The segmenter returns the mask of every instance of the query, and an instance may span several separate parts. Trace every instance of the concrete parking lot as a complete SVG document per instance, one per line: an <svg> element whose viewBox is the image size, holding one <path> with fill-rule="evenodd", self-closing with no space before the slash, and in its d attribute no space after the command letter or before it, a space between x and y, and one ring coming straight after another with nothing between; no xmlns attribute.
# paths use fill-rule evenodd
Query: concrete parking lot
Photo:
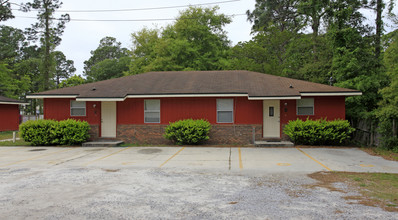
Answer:
<svg viewBox="0 0 398 220"><path fill-rule="evenodd" d="M246 172L259 171L268 173L277 172L291 172L310 173L318 171L342 171L365 172L381 172L398 173L398 163L370 155L356 148L242 148L238 147L232 148L226 147L222 148L204 147L131 147L109 148L91 147L87 148L79 147L1 147L0 151L0 172L15 168L83 167L124 168L134 167L151 168L181 168L218 170Z"/></svg>
<svg viewBox="0 0 398 220"><path fill-rule="evenodd" d="M294 219L397 219L397 214L384 211L380 208L361 205L343 198L348 195L355 196L356 192L345 193L332 191L322 188L310 188L306 185L316 182L305 175L319 171L383 172L398 173L398 162L389 161L368 154L355 148L272 148L154 147L87 148L77 147L0 147L0 219L9 219L158 219ZM341 189L348 188L342 183Z"/></svg>

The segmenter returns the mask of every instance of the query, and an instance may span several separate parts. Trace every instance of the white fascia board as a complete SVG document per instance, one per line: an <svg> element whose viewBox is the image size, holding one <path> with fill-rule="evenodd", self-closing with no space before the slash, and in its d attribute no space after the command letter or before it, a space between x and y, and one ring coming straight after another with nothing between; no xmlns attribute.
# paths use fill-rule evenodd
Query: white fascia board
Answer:
<svg viewBox="0 0 398 220"><path fill-rule="evenodd" d="M301 99L301 97L299 96L293 96L281 97L283 96L279 97L250 97L249 95L248 100L284 100L297 99Z"/></svg>
<svg viewBox="0 0 398 220"><path fill-rule="evenodd" d="M25 103L13 102L0 102L0 104L6 104L21 105L29 105L29 103Z"/></svg>
<svg viewBox="0 0 398 220"><path fill-rule="evenodd" d="M76 101L104 101L102 102L110 101L108 102L115 101L123 101L126 99L124 98L76 98Z"/></svg>
<svg viewBox="0 0 398 220"><path fill-rule="evenodd" d="M26 98L35 99L53 98L75 98L78 96L76 95L26 95Z"/></svg>
<svg viewBox="0 0 398 220"><path fill-rule="evenodd" d="M314 93L308 92L303 92L302 91L301 96L355 96L362 95L362 92L330 92L320 93L312 92Z"/></svg>
<svg viewBox="0 0 398 220"><path fill-rule="evenodd" d="M185 97L246 97L249 95L245 94L163 94L165 95L159 94L161 95L127 95L126 98L160 98Z"/></svg>

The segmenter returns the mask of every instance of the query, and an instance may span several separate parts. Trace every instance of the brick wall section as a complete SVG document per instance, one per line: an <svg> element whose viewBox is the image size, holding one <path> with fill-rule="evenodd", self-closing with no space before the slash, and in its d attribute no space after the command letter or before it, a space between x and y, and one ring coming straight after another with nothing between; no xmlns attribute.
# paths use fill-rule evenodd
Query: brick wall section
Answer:
<svg viewBox="0 0 398 220"><path fill-rule="evenodd" d="M220 145L229 144L253 144L253 128L255 128L255 134L256 138L262 136L262 125L213 125L210 134L210 139L204 144L222 144ZM172 142L168 140L163 137L164 132L167 125L151 125L147 124L145 125L117 125L117 139L123 140L126 143L151 144L172 144Z"/></svg>
<svg viewBox="0 0 398 220"><path fill-rule="evenodd" d="M117 125L117 139L124 141L126 143L149 144L172 144L171 142L163 137L164 132L167 125L156 124L152 124L140 125L133 124L129 125Z"/></svg>
<svg viewBox="0 0 398 220"><path fill-rule="evenodd" d="M99 125L90 125L89 136L90 134L89 140L95 140L99 138Z"/></svg>

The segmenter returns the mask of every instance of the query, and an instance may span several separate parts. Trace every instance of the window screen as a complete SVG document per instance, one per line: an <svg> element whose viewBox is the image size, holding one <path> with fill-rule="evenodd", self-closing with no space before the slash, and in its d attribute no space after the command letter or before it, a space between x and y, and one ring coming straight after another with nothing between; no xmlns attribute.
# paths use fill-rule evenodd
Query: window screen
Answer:
<svg viewBox="0 0 398 220"><path fill-rule="evenodd" d="M152 100L145 100L144 103L144 119L145 123L160 123L160 100L150 99Z"/></svg>
<svg viewBox="0 0 398 220"><path fill-rule="evenodd" d="M301 99L297 100L297 115L314 115L314 99L312 98L304 98L306 99Z"/></svg>
<svg viewBox="0 0 398 220"><path fill-rule="evenodd" d="M233 99L217 99L217 123L233 123Z"/></svg>
<svg viewBox="0 0 398 220"><path fill-rule="evenodd" d="M70 106L70 112L71 116L86 116L86 102L78 101L71 101Z"/></svg>

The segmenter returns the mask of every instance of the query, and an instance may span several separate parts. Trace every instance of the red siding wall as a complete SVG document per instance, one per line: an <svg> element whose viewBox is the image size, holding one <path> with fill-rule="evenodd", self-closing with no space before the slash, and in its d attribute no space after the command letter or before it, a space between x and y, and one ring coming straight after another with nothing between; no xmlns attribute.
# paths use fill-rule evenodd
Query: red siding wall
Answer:
<svg viewBox="0 0 398 220"><path fill-rule="evenodd" d="M296 106L296 100L281 100L280 104L281 108L281 124L287 124L291 120L295 120L298 118L305 120L308 118L317 120L315 119L327 118L327 120L341 119L345 119L345 96L339 96L337 97L307 97L310 98L314 98L314 115L310 116L298 116Z"/></svg>
<svg viewBox="0 0 398 220"><path fill-rule="evenodd" d="M101 102L86 102L86 116L80 116L78 117L74 116L74 117L70 116L70 101L75 99L59 98L49 98L44 100L44 119L64 120L70 118L87 121L90 125L99 125L101 118ZM94 109L94 104L96 105Z"/></svg>
<svg viewBox="0 0 398 220"><path fill-rule="evenodd" d="M19 128L19 105L11 104L0 104L0 131L9 131L18 130Z"/></svg>
<svg viewBox="0 0 398 220"><path fill-rule="evenodd" d="M216 102L217 98L213 97L209 98L160 98L161 106L161 125L165 125L169 123L178 120L190 118L197 119L205 118L212 124L217 124ZM337 97L314 97L314 116L297 116L296 104L296 100L280 100L280 106L281 138L282 136L282 127L290 121L299 118L304 120L308 118L313 119L327 118L328 120L341 119L345 119L345 97L341 96ZM87 121L92 125L98 125L98 134L100 134L101 114L101 102L86 102L86 116L82 117L70 117L70 101L74 99L55 99L44 99L44 118L49 119L62 120L70 118L78 119ZM248 100L247 97L234 97L234 124L247 125L255 125L262 126L263 122L263 101L259 100ZM135 99L129 98L122 102L117 102L117 125L147 125L144 122L144 99L140 98ZM150 125L160 125L158 124L147 124ZM222 125L229 125L224 123Z"/></svg>
<svg viewBox="0 0 398 220"><path fill-rule="evenodd" d="M205 118L212 124L217 124L216 102L217 98L160 98L161 106L161 124L167 124L178 120L190 118L197 119ZM262 101L250 101L245 97L236 97L234 100L234 120L235 124L262 124ZM127 99L123 102L117 102L117 124L144 124L144 99Z"/></svg>
<svg viewBox="0 0 398 220"><path fill-rule="evenodd" d="M161 98L161 124L167 124L174 121L188 118L199 119L204 118L208 119L210 123L216 124L216 102L217 98ZM280 100L281 110L281 124L286 124L288 121L300 118L304 120L308 117L311 119L327 118L328 120L339 119L345 119L345 97L341 96L337 97L314 97L314 116L297 116L296 109L296 100ZM62 120L70 118L78 119L88 121L90 124L99 125L101 118L101 102L86 102L86 116L82 117L70 117L70 101L74 99L56 98L44 99L44 118L49 119ZM262 101L257 100L253 101L249 100L245 97L235 97L234 102L235 107L234 118L235 124L263 124L263 112ZM144 124L144 99L133 99L129 98L122 102L117 102L117 124ZM18 105L0 105L9 107L1 107L3 112L12 107L13 114L16 119L19 114ZM7 120L12 117L6 117Z"/></svg>

